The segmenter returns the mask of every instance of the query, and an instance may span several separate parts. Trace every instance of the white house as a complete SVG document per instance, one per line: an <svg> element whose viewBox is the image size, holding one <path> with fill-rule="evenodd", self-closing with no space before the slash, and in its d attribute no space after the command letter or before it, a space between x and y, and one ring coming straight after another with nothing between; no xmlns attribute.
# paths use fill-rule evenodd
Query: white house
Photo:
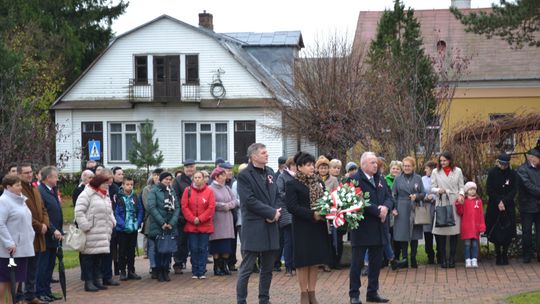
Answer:
<svg viewBox="0 0 540 304"><path fill-rule="evenodd" d="M276 89L281 81L292 81L292 69L293 63L303 45L300 31L265 33L236 33L220 34L213 32L212 15L205 13L199 14L199 27L195 27L166 15L157 18L117 37L108 47L56 101L52 107L58 128L56 147L56 154L64 172L77 172L90 155L88 141L98 141L92 156L108 167L114 166L133 167L126 158L134 138L140 138L138 126L146 119L152 120L164 159L163 167L177 167L186 159L194 159L199 163L212 163L219 157L235 163L246 162L246 148L253 142L266 143L270 155L269 164L276 168L278 156L292 154L300 147L314 150L312 145L301 145L295 140L285 138L270 127L282 125L281 115L271 105L278 100Z"/></svg>

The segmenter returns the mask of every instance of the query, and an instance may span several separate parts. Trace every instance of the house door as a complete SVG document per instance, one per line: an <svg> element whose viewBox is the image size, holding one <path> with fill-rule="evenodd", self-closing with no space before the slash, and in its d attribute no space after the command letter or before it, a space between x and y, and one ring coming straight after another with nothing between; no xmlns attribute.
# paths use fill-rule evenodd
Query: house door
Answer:
<svg viewBox="0 0 540 304"><path fill-rule="evenodd" d="M82 147L81 148L82 156L81 160L82 162L81 167L84 168L86 163L89 159L89 147L88 143L91 141L100 141L99 147L99 151L100 159L96 162L103 163L103 122L82 122L81 142Z"/></svg>
<svg viewBox="0 0 540 304"><path fill-rule="evenodd" d="M175 101L180 100L180 58L177 54L176 56L154 56L153 62L154 74L154 100L159 101Z"/></svg>
<svg viewBox="0 0 540 304"><path fill-rule="evenodd" d="M248 163L247 153L247 149L251 144L255 143L256 138L255 125L255 121L234 121L234 164Z"/></svg>

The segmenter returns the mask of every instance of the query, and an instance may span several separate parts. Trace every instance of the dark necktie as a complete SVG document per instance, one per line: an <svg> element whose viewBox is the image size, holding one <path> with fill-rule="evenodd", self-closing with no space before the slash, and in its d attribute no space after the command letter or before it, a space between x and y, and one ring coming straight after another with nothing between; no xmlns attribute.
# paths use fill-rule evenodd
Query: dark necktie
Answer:
<svg viewBox="0 0 540 304"><path fill-rule="evenodd" d="M372 177L371 176L369 180L371 184L375 187L376 187L375 184L375 182L373 176Z"/></svg>

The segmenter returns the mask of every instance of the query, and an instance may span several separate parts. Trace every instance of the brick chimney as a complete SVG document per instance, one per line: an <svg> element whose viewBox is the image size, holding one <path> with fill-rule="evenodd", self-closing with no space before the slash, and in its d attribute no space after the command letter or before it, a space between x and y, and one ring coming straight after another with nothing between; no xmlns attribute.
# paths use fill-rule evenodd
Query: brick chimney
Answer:
<svg viewBox="0 0 540 304"><path fill-rule="evenodd" d="M206 12L206 10L204 10L203 13L199 13L199 26L210 30L213 31L213 15L209 13Z"/></svg>
<svg viewBox="0 0 540 304"><path fill-rule="evenodd" d="M460 9L470 9L471 7L471 0L451 0L451 6Z"/></svg>

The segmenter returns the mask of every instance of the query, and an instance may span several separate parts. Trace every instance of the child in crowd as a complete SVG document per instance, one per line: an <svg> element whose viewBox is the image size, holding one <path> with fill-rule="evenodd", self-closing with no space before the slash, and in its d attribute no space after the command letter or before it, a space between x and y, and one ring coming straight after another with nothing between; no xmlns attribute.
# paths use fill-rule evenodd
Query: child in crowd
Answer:
<svg viewBox="0 0 540 304"><path fill-rule="evenodd" d="M140 276L136 274L134 264L136 245L137 247L137 238L138 230L141 226L143 219L144 209L133 190L134 182L131 177L125 177L122 182L122 186L116 198L115 211L115 217L117 222L116 229L119 248L119 254L118 261L120 272L120 281L131 280L141 280Z"/></svg>
<svg viewBox="0 0 540 304"><path fill-rule="evenodd" d="M465 268L477 268L478 264L477 259L480 233L485 232L486 228L485 224L482 204L482 200L477 195L477 185L473 182L467 182L464 187L464 191L466 195L466 198L463 203L455 202L456 206L457 212L461 217L461 239L464 240L465 260Z"/></svg>

